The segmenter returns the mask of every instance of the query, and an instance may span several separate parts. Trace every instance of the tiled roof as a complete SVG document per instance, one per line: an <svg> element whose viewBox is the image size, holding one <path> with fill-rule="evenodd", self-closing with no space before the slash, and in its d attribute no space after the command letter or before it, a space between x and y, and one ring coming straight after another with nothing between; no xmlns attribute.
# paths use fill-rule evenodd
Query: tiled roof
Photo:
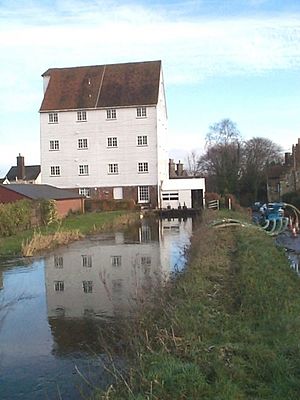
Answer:
<svg viewBox="0 0 300 400"><path fill-rule="evenodd" d="M292 168L290 166L282 165L275 165L268 168L267 173L268 179L280 178L283 175L288 172L289 168L290 169Z"/></svg>
<svg viewBox="0 0 300 400"><path fill-rule="evenodd" d="M0 184L0 187L4 187L6 189L13 191L31 199L52 199L57 200L78 198L83 197L71 190L65 189L61 189L50 185L42 184Z"/></svg>
<svg viewBox="0 0 300 400"><path fill-rule="evenodd" d="M142 62L93 66L65 68L57 68L49 69L41 76L50 78L40 110L41 111L76 109L81 109L130 106L139 105L155 105L158 101L158 96L161 66L161 61L149 61L147 62Z"/></svg>
<svg viewBox="0 0 300 400"><path fill-rule="evenodd" d="M30 166L25 166L25 175L23 180L28 181L36 180L39 175L41 171L41 169L40 165L34 165ZM16 166L12 166L14 167L11 167L6 176L9 181L15 181L18 179L16 179L18 175L18 167Z"/></svg>

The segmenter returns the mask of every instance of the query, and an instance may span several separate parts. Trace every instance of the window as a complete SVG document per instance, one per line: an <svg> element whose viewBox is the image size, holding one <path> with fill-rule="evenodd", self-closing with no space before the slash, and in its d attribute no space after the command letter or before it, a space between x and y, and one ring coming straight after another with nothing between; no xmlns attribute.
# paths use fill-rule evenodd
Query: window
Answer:
<svg viewBox="0 0 300 400"><path fill-rule="evenodd" d="M93 291L93 281L83 281L82 284L84 293L92 293Z"/></svg>
<svg viewBox="0 0 300 400"><path fill-rule="evenodd" d="M88 175L89 173L89 166L85 164L83 165L79 165L79 175Z"/></svg>
<svg viewBox="0 0 300 400"><path fill-rule="evenodd" d="M177 192L171 192L167 193L162 193L162 200L170 201L171 200L179 200L179 193Z"/></svg>
<svg viewBox="0 0 300 400"><path fill-rule="evenodd" d="M141 256L141 265L145 267L150 266L151 264L151 256Z"/></svg>
<svg viewBox="0 0 300 400"><path fill-rule="evenodd" d="M90 188L80 188L79 191L79 195L81 195L89 198L90 196Z"/></svg>
<svg viewBox="0 0 300 400"><path fill-rule="evenodd" d="M49 145L49 150L59 150L59 140L50 140Z"/></svg>
<svg viewBox="0 0 300 400"><path fill-rule="evenodd" d="M78 111L77 114L77 120L78 122L87 121L87 115L86 111Z"/></svg>
<svg viewBox="0 0 300 400"><path fill-rule="evenodd" d="M82 262L82 267L87 268L91 268L92 266L92 256L90 255L83 255L81 256Z"/></svg>
<svg viewBox="0 0 300 400"><path fill-rule="evenodd" d="M151 230L150 226L146 225L142 225L139 229L139 238L140 242L147 242L151 241Z"/></svg>
<svg viewBox="0 0 300 400"><path fill-rule="evenodd" d="M54 290L58 292L60 292L64 291L64 281L54 281Z"/></svg>
<svg viewBox="0 0 300 400"><path fill-rule="evenodd" d="M107 140L107 146L110 147L117 147L118 145L117 141L117 137L108 137Z"/></svg>
<svg viewBox="0 0 300 400"><path fill-rule="evenodd" d="M117 255L119 256L111 256L111 265L114 267L120 267L121 265L121 256Z"/></svg>
<svg viewBox="0 0 300 400"><path fill-rule="evenodd" d="M139 162L138 165L138 172L141 173L147 173L149 172L148 163L149 162Z"/></svg>
<svg viewBox="0 0 300 400"><path fill-rule="evenodd" d="M113 197L115 200L118 199L123 199L123 188L121 187L117 187L113 188Z"/></svg>
<svg viewBox="0 0 300 400"><path fill-rule="evenodd" d="M61 256L54 256L54 264L55 268L63 268L63 257Z"/></svg>
<svg viewBox="0 0 300 400"><path fill-rule="evenodd" d="M48 116L48 122L51 123L58 123L58 113L54 112L56 113L49 113Z"/></svg>
<svg viewBox="0 0 300 400"><path fill-rule="evenodd" d="M147 146L148 144L148 137L144 135L142 136L137 136L137 145L140 146Z"/></svg>
<svg viewBox="0 0 300 400"><path fill-rule="evenodd" d="M50 169L50 175L53 176L60 176L61 172L60 170L60 166L51 166Z"/></svg>
<svg viewBox="0 0 300 400"><path fill-rule="evenodd" d="M119 170L118 172L118 164L116 163L111 163L113 164L109 164L108 167L108 173L111 174L118 174Z"/></svg>
<svg viewBox="0 0 300 400"><path fill-rule="evenodd" d="M116 279L111 281L112 285L112 288L115 293L122 292L123 280L121 279Z"/></svg>
<svg viewBox="0 0 300 400"><path fill-rule="evenodd" d="M138 191L138 199L139 203L148 203L150 200L149 186L139 186Z"/></svg>
<svg viewBox="0 0 300 400"><path fill-rule="evenodd" d="M146 109L146 107L138 107L137 110L137 116L138 118L142 118L147 116Z"/></svg>
<svg viewBox="0 0 300 400"><path fill-rule="evenodd" d="M107 114L107 119L116 119L116 109L108 109L106 110Z"/></svg>
<svg viewBox="0 0 300 400"><path fill-rule="evenodd" d="M87 149L88 147L88 140L85 138L80 138L82 139L78 139L78 149Z"/></svg>

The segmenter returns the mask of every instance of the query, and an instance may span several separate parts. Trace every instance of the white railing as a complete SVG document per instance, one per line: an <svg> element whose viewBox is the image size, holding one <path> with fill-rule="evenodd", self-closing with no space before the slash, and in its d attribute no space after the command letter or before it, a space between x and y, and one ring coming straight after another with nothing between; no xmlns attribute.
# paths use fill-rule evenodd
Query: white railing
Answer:
<svg viewBox="0 0 300 400"><path fill-rule="evenodd" d="M207 204L208 209L214 209L219 210L220 204L219 200L210 200L212 201L208 201Z"/></svg>

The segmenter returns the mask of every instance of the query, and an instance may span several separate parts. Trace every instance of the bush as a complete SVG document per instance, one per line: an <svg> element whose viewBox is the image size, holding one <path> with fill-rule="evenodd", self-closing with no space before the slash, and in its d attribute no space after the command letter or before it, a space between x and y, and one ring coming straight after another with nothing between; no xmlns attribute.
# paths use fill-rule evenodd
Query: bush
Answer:
<svg viewBox="0 0 300 400"><path fill-rule="evenodd" d="M41 217L41 221L44 225L48 225L58 220L58 216L56 202L55 200L41 200L40 203Z"/></svg>
<svg viewBox="0 0 300 400"><path fill-rule="evenodd" d="M27 229L31 227L31 219L33 208L33 203L28 200L22 200L12 203L4 204L0 204L0 236L10 236L19 232Z"/></svg>
<svg viewBox="0 0 300 400"><path fill-rule="evenodd" d="M291 204L298 208L300 208L300 192L298 191L294 192L292 192L286 193L282 195L282 200L283 202Z"/></svg>

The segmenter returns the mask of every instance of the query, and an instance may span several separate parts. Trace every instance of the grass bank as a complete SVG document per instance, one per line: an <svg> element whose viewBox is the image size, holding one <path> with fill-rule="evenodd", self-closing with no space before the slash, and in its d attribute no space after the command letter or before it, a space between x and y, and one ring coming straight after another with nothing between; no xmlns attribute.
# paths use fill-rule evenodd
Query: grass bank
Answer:
<svg viewBox="0 0 300 400"><path fill-rule="evenodd" d="M153 300L152 307L145 305L137 319L128 327L126 349L132 368L125 374L114 373L116 383L105 392L95 392L95 399L167 400L186 399L229 399L269 399L276 400L300 398L300 282L298 277L290 268L283 250L276 248L272 238L256 228L238 226L231 228L216 229L207 225L210 217L206 216L202 225L194 235L190 253L189 265L185 272L162 293Z"/></svg>
<svg viewBox="0 0 300 400"><path fill-rule="evenodd" d="M106 231L110 229L119 228L123 228L134 221L138 218L138 214L134 212L118 211L110 211L106 212L96 212L77 215L71 215L59 222L55 222L48 226L38 228L34 230L32 229L24 231L12 236L0 238L0 256L10 256L21 255L23 250L24 255L33 255L40 251L46 250L60 244L65 244L69 242L83 237L89 234Z"/></svg>

